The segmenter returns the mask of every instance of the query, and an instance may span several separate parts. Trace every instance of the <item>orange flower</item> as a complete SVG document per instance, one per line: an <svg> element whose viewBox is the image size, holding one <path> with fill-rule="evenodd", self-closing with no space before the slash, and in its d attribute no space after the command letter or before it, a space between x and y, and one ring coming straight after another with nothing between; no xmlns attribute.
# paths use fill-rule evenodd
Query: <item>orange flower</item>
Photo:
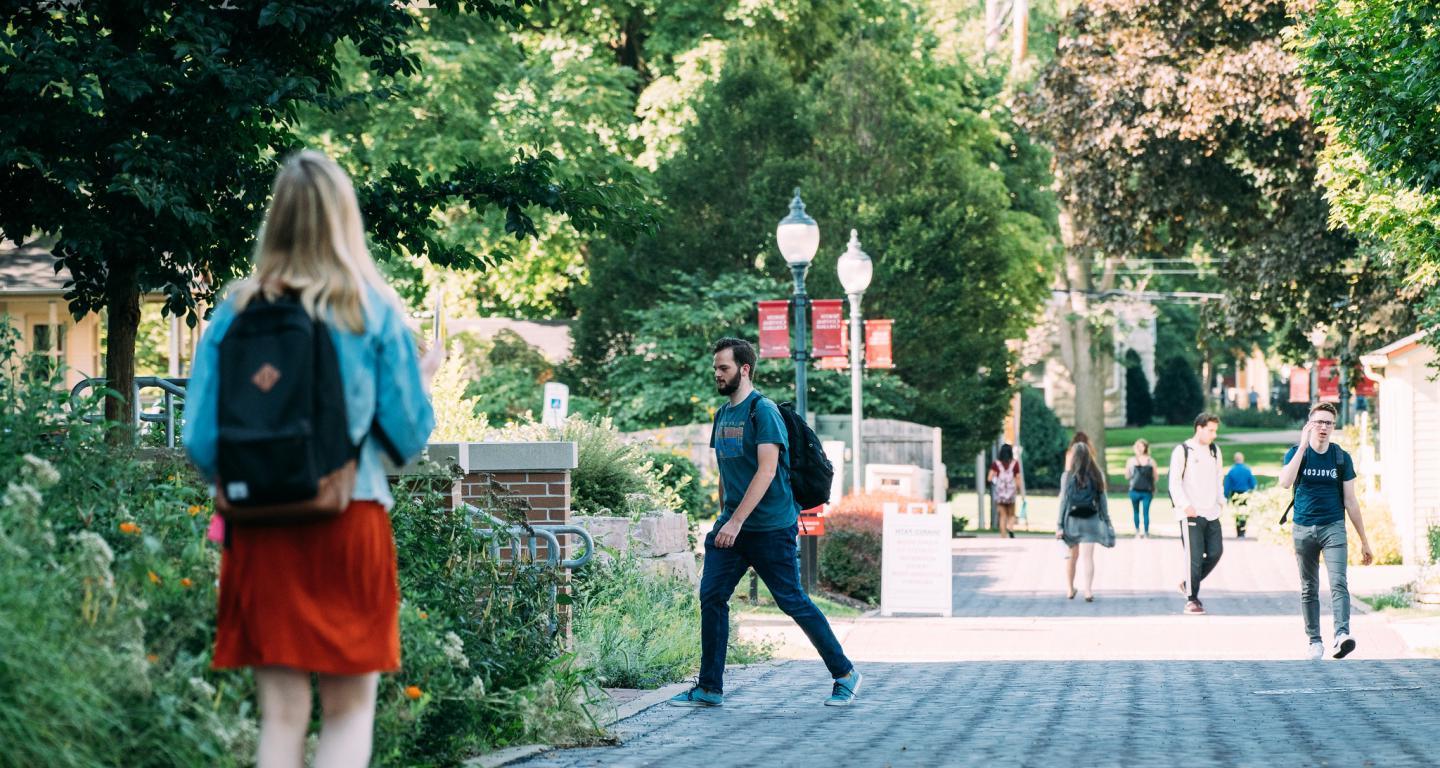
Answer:
<svg viewBox="0 0 1440 768"><path fill-rule="evenodd" d="M193 517L199 514L202 510L200 506L196 505L190 505L187 510L189 515Z"/></svg>
<svg viewBox="0 0 1440 768"><path fill-rule="evenodd" d="M418 617L422 620L428 620L428 613L424 611L418 611Z"/></svg>
<svg viewBox="0 0 1440 768"><path fill-rule="evenodd" d="M139 534L141 530L139 526L135 523L130 521L126 521L119 524L119 529L122 533L131 534Z"/></svg>
<svg viewBox="0 0 1440 768"><path fill-rule="evenodd" d="M152 570L148 572L148 577L151 582L152 583L157 585L161 583L161 580L157 573Z"/></svg>
<svg viewBox="0 0 1440 768"><path fill-rule="evenodd" d="M180 580L180 584L185 588L189 588L193 586L193 581L187 577Z"/></svg>
<svg viewBox="0 0 1440 768"><path fill-rule="evenodd" d="M405 694L409 699L414 700L419 699L422 695L422 690L417 686L412 685L405 688Z"/></svg>
<svg viewBox="0 0 1440 768"><path fill-rule="evenodd" d="M147 654L146 659L148 662L153 664L159 661L158 655L151 653L153 654Z"/></svg>

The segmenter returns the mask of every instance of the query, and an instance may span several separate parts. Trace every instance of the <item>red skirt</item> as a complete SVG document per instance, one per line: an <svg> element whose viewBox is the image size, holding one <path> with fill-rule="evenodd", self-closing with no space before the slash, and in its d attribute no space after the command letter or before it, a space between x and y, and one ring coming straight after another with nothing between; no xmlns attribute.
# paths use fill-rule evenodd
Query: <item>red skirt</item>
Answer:
<svg viewBox="0 0 1440 768"><path fill-rule="evenodd" d="M396 550L388 513L379 502L354 500L343 514L329 520L290 526L231 526L229 547L222 550L214 669L275 666L332 675L353 675L400 669L399 602Z"/></svg>

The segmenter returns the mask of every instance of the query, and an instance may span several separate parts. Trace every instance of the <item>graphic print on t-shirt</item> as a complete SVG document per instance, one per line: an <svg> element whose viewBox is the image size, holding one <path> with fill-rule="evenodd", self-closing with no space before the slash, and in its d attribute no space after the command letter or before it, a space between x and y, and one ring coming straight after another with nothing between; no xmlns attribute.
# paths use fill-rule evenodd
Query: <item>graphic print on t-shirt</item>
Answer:
<svg viewBox="0 0 1440 768"><path fill-rule="evenodd" d="M738 458L743 455L744 447L744 413L727 413L721 416L722 421L718 424L715 439L715 445L718 459Z"/></svg>

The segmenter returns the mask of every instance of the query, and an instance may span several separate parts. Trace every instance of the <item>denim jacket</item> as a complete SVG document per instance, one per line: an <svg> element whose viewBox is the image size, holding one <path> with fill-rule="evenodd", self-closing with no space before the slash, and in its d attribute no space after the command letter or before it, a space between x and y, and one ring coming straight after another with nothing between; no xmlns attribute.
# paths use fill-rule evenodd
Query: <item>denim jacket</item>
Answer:
<svg viewBox="0 0 1440 768"><path fill-rule="evenodd" d="M421 382L416 346L400 313L371 289L364 307L365 331L358 334L330 327L344 385L348 426L352 443L362 443L352 499L378 501L388 509L394 504L382 459L382 441L372 434L372 424L382 430L393 451L391 458L398 466L419 453L426 445L435 423L432 406ZM189 456L206 478L214 480L217 470L217 416L219 344L236 315L232 300L227 299L217 308L197 350L186 395L183 441Z"/></svg>

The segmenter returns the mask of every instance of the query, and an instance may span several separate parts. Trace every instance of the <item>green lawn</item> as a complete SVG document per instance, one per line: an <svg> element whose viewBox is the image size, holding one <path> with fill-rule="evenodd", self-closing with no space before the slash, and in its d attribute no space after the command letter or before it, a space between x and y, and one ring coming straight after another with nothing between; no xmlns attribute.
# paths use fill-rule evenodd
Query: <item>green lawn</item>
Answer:
<svg viewBox="0 0 1440 768"><path fill-rule="evenodd" d="M782 611L778 608L763 581L757 580L758 604L752 605L749 600L750 577L748 573L740 582L731 600L731 610L743 613L750 613L783 615ZM827 617L838 618L849 618L861 616L864 611L831 600L817 594L809 596L815 604Z"/></svg>

